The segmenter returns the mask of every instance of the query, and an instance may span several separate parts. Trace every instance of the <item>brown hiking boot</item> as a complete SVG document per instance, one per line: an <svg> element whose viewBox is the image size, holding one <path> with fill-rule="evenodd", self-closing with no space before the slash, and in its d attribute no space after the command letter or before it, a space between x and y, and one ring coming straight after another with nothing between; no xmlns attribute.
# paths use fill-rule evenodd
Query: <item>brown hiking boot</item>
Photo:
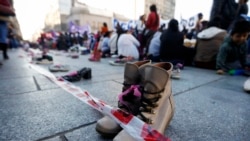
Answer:
<svg viewBox="0 0 250 141"><path fill-rule="evenodd" d="M139 69L140 69L148 65L149 64L151 64L151 61L137 61L139 62L131 63L127 63L125 64L123 89L122 91L124 92L129 89L132 85L137 85L139 84L141 79L140 78ZM113 137L121 131L122 129L119 124L118 124L108 116L104 116L103 118L97 121L96 127L96 131L103 135L104 136L109 137ZM134 93L130 93L125 96L120 95L120 99L121 98L118 102L118 107L126 111L135 115L137 115L139 111L139 105L136 103L140 103L141 97L137 97L132 94Z"/></svg>
<svg viewBox="0 0 250 141"><path fill-rule="evenodd" d="M174 103L173 96L171 90L171 72L173 67L171 63L165 63L159 63L151 65L146 66L141 69L140 68L140 73L142 81L143 92L142 94L140 111L138 115L136 116L138 117L162 134L164 134L165 130L165 129L169 124L173 116L174 112ZM134 141L135 139L131 136L124 130L123 129L114 139L114 141Z"/></svg>

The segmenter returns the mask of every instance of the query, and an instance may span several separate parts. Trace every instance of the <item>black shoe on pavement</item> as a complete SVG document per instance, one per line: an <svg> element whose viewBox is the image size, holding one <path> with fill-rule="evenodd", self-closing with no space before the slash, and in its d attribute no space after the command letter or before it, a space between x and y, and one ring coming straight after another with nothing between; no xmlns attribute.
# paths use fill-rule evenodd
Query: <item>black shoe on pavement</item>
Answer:
<svg viewBox="0 0 250 141"><path fill-rule="evenodd" d="M80 81L81 79L81 75L78 74L78 72L74 72L67 75L63 76L62 77L62 78L70 82Z"/></svg>
<svg viewBox="0 0 250 141"><path fill-rule="evenodd" d="M82 69L78 71L78 73L82 78L86 79L90 79L92 77L92 73L91 68L87 68L86 67L82 68Z"/></svg>

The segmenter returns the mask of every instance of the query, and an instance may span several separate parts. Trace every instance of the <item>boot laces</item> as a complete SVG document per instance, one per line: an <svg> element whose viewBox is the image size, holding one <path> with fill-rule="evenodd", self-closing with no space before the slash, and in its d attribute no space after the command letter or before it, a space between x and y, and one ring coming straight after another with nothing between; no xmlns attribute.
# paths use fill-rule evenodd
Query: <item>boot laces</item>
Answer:
<svg viewBox="0 0 250 141"><path fill-rule="evenodd" d="M143 94L141 100L141 107L139 109L139 118L140 118L145 122L149 124L153 124L153 120L149 118L146 117L143 113L155 114L155 113L154 109L159 106L158 105L157 103L158 101L162 96L159 94L165 90L163 89L157 92L148 92L144 90L143 89ZM151 95L154 95L151 97L149 97ZM147 94L148 96L148 97L146 97Z"/></svg>

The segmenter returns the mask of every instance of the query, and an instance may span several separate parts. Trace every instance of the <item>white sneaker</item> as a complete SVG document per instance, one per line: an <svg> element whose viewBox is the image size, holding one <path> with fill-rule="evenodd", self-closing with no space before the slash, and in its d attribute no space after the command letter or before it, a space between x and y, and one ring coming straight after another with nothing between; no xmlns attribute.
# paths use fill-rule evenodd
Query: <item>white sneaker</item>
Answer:
<svg viewBox="0 0 250 141"><path fill-rule="evenodd" d="M171 78L176 79L180 79L180 69L178 68L176 69L175 69L172 71Z"/></svg>
<svg viewBox="0 0 250 141"><path fill-rule="evenodd" d="M243 88L246 92L250 92L250 76L244 83Z"/></svg>

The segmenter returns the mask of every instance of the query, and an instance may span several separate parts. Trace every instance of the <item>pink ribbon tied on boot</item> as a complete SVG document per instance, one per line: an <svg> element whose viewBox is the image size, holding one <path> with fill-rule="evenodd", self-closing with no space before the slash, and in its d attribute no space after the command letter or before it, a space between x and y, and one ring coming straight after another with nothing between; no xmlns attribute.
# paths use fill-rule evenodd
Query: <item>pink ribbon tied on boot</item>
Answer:
<svg viewBox="0 0 250 141"><path fill-rule="evenodd" d="M139 102L141 98L141 94L142 95L139 89L140 89L140 86L138 85L131 85L131 87L127 89L127 90L123 92L118 96L119 100L119 103L126 107L126 108L128 111L133 113L135 106L133 103L136 101L137 102Z"/></svg>

